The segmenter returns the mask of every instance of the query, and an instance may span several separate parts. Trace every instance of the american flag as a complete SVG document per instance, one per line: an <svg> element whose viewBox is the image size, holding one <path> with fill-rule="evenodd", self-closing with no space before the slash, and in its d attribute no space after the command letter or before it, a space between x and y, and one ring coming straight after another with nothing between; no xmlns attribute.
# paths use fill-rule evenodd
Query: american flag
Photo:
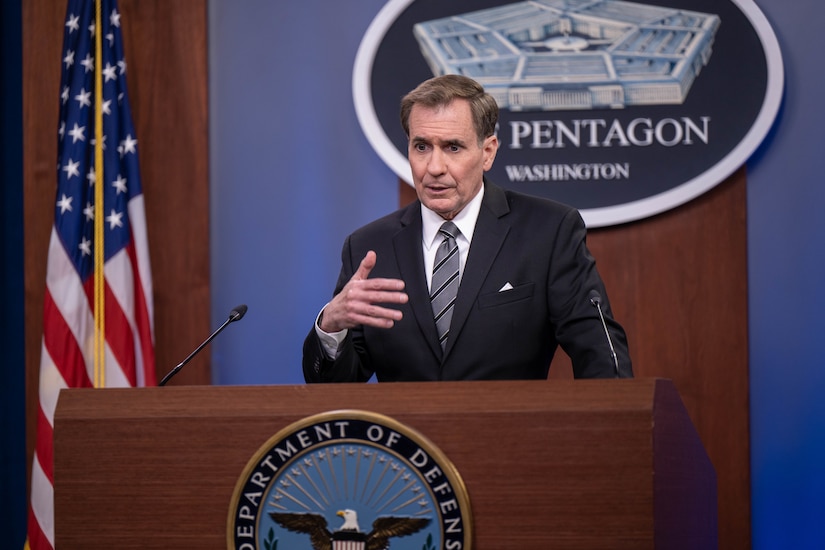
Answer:
<svg viewBox="0 0 825 550"><path fill-rule="evenodd" d="M53 465L53 419L59 391L64 388L155 385L152 291L143 199L138 170L137 141L128 101L120 14L115 0L69 0L64 30L58 140L57 188L53 225L48 252L40 374L37 438L32 469L28 538L29 547L36 550L54 548ZM96 66L96 4L100 5L100 60ZM102 110L102 139L96 140L95 110ZM95 73L103 87L101 97L95 96ZM96 151L102 154L102 174L96 168ZM103 195L100 209L96 203L96 190ZM103 222L95 233L95 220ZM96 331L106 338L96 340Z"/></svg>

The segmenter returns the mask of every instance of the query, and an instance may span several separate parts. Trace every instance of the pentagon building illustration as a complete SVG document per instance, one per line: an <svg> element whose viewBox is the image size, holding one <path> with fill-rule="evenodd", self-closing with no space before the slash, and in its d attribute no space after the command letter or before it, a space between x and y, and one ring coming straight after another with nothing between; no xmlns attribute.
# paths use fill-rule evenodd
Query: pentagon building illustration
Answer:
<svg viewBox="0 0 825 550"><path fill-rule="evenodd" d="M531 0L415 24L413 31L427 62L434 74L462 74L477 80L495 97L500 107L515 111L538 110L578 110L598 108L619 108L635 105L680 104L685 100L692 84L711 57L714 36L722 21L716 15L615 0Z"/></svg>

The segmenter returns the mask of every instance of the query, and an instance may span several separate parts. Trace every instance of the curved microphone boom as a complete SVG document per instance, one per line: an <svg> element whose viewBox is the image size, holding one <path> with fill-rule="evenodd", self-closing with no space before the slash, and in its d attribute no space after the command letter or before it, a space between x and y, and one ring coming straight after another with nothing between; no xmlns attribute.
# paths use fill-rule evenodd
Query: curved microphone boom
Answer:
<svg viewBox="0 0 825 550"><path fill-rule="evenodd" d="M615 376L619 378L619 368L617 355L614 348L606 323L601 307L601 295L595 290L591 290L589 296L590 303L597 309L606 337L614 364L615 372Z"/></svg>
<svg viewBox="0 0 825 550"><path fill-rule="evenodd" d="M188 356L179 364L173 369L159 382L158 386L163 386L176 374L213 339L230 323L241 320L247 311L247 305L241 304L232 309L226 321L216 330Z"/></svg>

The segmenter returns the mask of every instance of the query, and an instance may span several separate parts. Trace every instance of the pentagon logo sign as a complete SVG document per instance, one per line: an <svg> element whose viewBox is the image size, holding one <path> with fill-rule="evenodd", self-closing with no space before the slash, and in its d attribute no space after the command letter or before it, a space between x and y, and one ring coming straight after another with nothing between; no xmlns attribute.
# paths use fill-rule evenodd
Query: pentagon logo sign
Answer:
<svg viewBox="0 0 825 550"><path fill-rule="evenodd" d="M303 419L282 430L263 445L248 463L235 488L228 515L227 544L229 549L250 550L382 550L390 547L394 550L458 550L471 548L471 516L469 498L458 472L440 450L419 433L386 416L362 411L349 410L324 413Z"/></svg>
<svg viewBox="0 0 825 550"><path fill-rule="evenodd" d="M784 75L779 45L769 24L752 0L516 0L390 0L374 19L359 48L353 71L353 93L357 118L374 149L402 180L412 182L406 156L407 144L398 120L399 99L423 80L439 74L462 74L478 80L500 105L499 152L489 177L507 188L557 200L578 207L589 227L618 224L657 214L691 200L721 182L746 162L771 128L781 101Z"/></svg>

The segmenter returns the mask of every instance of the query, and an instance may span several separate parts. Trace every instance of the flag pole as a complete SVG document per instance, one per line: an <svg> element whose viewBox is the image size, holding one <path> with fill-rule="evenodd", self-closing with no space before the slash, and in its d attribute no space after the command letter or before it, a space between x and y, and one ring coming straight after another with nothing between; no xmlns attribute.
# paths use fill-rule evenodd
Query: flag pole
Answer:
<svg viewBox="0 0 825 550"><path fill-rule="evenodd" d="M95 185L94 248L94 317L95 321L94 344L94 386L98 388L105 387L105 278L104 265L105 259L104 236L104 173L103 150L102 75L102 35L101 0L95 0L95 152Z"/></svg>

